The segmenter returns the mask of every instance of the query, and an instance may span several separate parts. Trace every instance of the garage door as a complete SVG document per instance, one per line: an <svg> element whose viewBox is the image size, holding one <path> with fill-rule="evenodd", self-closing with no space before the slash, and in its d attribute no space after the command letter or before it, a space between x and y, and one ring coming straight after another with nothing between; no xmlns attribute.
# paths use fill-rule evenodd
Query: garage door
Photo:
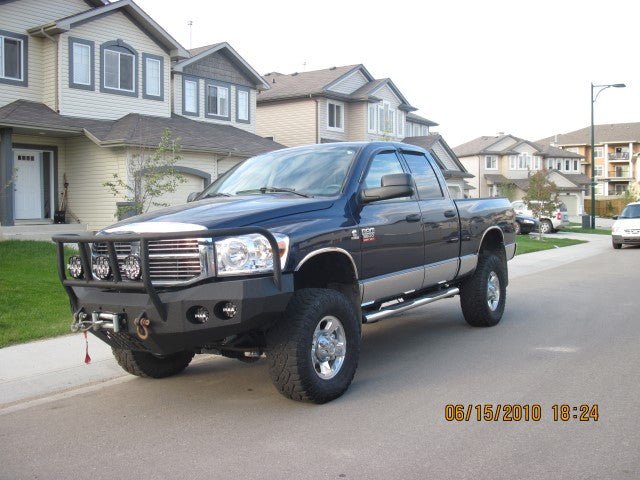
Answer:
<svg viewBox="0 0 640 480"><path fill-rule="evenodd" d="M559 198L566 206L570 216L575 216L580 214L578 206L578 200L577 196L573 195L560 195Z"/></svg>
<svg viewBox="0 0 640 480"><path fill-rule="evenodd" d="M178 205L186 203L188 195L193 192L198 192L203 190L204 186L204 178L193 175L182 173L183 176L187 182L179 184L174 192L165 194L158 202L167 203L171 206ZM163 207L156 207L152 206L149 210L151 211Z"/></svg>

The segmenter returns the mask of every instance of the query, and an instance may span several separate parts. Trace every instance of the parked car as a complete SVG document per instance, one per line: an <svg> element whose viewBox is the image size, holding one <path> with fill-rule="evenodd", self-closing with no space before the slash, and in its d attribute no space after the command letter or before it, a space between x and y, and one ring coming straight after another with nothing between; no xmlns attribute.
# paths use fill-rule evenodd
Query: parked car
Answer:
<svg viewBox="0 0 640 480"><path fill-rule="evenodd" d="M541 216L539 220L542 233L550 233L564 228L570 225L568 211L566 205L562 202L558 202L558 207L551 217ZM524 201L519 200L512 202L512 206L516 214L532 217L533 213L528 207Z"/></svg>
<svg viewBox="0 0 640 480"><path fill-rule="evenodd" d="M612 227L612 244L614 249L620 249L623 244L640 245L640 202L635 202L627 205L619 216L614 216L615 222Z"/></svg>
<svg viewBox="0 0 640 480"><path fill-rule="evenodd" d="M145 377L164 378L186 369L196 353L217 354L249 362L266 354L273 383L286 398L324 403L344 394L354 377L361 347L361 326L438 300L459 295L463 316L471 326L488 327L498 324L504 311L508 280L507 263L515 254L514 212L504 198L451 200L444 177L428 152L417 147L388 142L321 144L280 150L246 160L219 178L189 203L133 217L91 236L57 236L59 274L71 302L75 331L89 331L110 345L120 366L129 373ZM80 244L79 252L65 259L63 243Z"/></svg>
<svg viewBox="0 0 640 480"><path fill-rule="evenodd" d="M539 228L540 222L533 217L522 215L516 215L515 220L515 232L517 235L524 234L528 234L532 232L537 232Z"/></svg>

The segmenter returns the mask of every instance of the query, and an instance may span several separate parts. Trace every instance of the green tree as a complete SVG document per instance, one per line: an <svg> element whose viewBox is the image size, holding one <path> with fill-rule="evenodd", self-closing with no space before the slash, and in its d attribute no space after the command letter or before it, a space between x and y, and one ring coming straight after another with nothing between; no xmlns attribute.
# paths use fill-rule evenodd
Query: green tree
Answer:
<svg viewBox="0 0 640 480"><path fill-rule="evenodd" d="M509 199L512 203L515 199L517 186L515 184L511 183L504 183L506 184L501 184L499 188L500 195Z"/></svg>
<svg viewBox="0 0 640 480"><path fill-rule="evenodd" d="M526 194L523 199L528 208L539 221L541 217L551 217L558 208L558 190L556 184L548 180L546 170L541 170L529 176L529 187ZM542 240L543 236L542 229L540 223L538 239Z"/></svg>
<svg viewBox="0 0 640 480"><path fill-rule="evenodd" d="M179 185L186 182L186 178L176 170L175 166L182 157L180 139L173 139L170 129L165 129L162 134L160 142L154 151L141 145L137 151L129 160L127 166L127 178L123 178L117 173L113 173L113 179L102 184L115 196L124 199L130 206L121 208L116 213L116 217L126 213L140 214L148 211L151 206L161 207L169 205L160 199L166 194L174 192Z"/></svg>

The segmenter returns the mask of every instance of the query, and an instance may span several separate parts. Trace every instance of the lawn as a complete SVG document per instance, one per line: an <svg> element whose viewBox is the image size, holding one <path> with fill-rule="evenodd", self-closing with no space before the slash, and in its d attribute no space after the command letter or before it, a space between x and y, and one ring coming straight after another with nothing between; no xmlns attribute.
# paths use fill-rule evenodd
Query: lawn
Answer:
<svg viewBox="0 0 640 480"><path fill-rule="evenodd" d="M595 234L606 235L611 235L611 229L598 229L582 228L581 224L577 223L571 223L565 230L566 232L577 233Z"/></svg>
<svg viewBox="0 0 640 480"><path fill-rule="evenodd" d="M23 241L0 241L0 348L12 344L69 333L69 327L72 321L68 299L58 277L56 263L55 244L47 242Z"/></svg>
<svg viewBox="0 0 640 480"><path fill-rule="evenodd" d="M554 237L553 235L548 235L543 238L543 240L538 240L537 235L518 235L516 239L517 247L517 255L538 251L570 246L584 243L588 243L586 241Z"/></svg>

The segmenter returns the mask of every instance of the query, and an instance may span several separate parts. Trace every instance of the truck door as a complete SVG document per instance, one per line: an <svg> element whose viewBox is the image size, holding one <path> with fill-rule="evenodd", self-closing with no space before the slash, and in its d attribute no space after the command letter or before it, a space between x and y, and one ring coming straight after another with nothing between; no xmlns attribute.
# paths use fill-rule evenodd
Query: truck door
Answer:
<svg viewBox="0 0 640 480"><path fill-rule="evenodd" d="M451 280L457 275L459 258L460 233L458 212L453 200L449 197L446 184L438 178L431 161L423 152L403 150L402 154L408 165L416 184L419 200L418 204L421 211L421 223L424 230L425 242L425 275L423 287L427 287Z"/></svg>
<svg viewBox="0 0 640 480"><path fill-rule="evenodd" d="M420 220L421 216L417 198L406 197L368 203L360 207L358 219L362 258L362 275L364 287L363 303L377 300L420 288L423 282L424 268L424 239ZM380 187L383 174L406 173L395 150L385 150L377 153L371 159L361 183L361 189Z"/></svg>

